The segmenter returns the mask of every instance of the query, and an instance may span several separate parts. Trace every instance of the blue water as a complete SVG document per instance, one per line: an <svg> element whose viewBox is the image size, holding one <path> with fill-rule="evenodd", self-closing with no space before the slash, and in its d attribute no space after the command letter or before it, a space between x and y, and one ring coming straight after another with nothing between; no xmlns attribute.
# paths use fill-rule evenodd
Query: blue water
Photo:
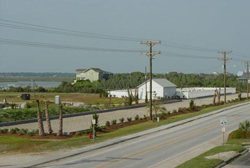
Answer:
<svg viewBox="0 0 250 168"><path fill-rule="evenodd" d="M16 82L0 82L0 88L7 89L11 86L15 87L19 87L19 86L23 87L30 86L32 89L34 85L35 84L31 81L20 81ZM39 86L37 87L41 86L46 88L51 87L49 88L53 87L56 87L60 85L62 83L60 82L54 82L40 81L36 81L35 83L36 87Z"/></svg>

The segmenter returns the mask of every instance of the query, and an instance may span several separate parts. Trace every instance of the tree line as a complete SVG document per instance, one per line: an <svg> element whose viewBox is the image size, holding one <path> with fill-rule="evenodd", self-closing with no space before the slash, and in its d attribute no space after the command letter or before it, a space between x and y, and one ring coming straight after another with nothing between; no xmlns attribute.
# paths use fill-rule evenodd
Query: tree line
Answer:
<svg viewBox="0 0 250 168"><path fill-rule="evenodd" d="M54 92L71 92L94 93L102 93L109 90L117 90L131 88L135 88L141 84L145 81L145 75L147 80L150 77L141 72L134 72L132 73L122 73L116 74L107 80L104 79L100 81L96 81L92 82L88 81L79 81L73 85L69 82L62 82L58 87L48 90L42 87L36 89L37 92L47 92L45 91ZM191 87L224 87L224 78L223 74L216 75L210 74L188 74L173 72L163 74L153 74L153 78L164 78L175 84L178 88ZM226 87L236 87L237 91L242 92L246 91L246 82L241 82L237 81L238 76L234 75L227 75ZM32 88L23 88L20 87L16 88L10 88L9 91L16 92L21 92L32 91Z"/></svg>

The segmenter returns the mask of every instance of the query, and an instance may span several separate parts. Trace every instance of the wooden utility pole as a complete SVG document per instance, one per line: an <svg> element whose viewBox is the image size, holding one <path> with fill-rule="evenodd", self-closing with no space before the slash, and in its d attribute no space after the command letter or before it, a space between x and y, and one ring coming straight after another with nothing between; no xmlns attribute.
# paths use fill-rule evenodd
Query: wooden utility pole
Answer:
<svg viewBox="0 0 250 168"><path fill-rule="evenodd" d="M232 53L232 51L220 51L217 53L222 53L224 57L221 59L217 59L223 61L224 63L224 104L226 104L226 63L228 60L232 60L232 58L226 58L226 56L228 53Z"/></svg>
<svg viewBox="0 0 250 168"><path fill-rule="evenodd" d="M152 47L157 44L161 44L161 41L149 41L145 42L141 42L140 44L148 45L150 48L149 52L145 53L141 53L141 55L145 55L149 57L150 65L150 76L149 74L150 80L150 99L149 103L150 109L150 119L153 120L152 113L152 60L153 56L154 56L161 53L162 52L154 52L152 51Z"/></svg>
<svg viewBox="0 0 250 168"><path fill-rule="evenodd" d="M147 88L147 70L145 66L145 103L148 103Z"/></svg>
<svg viewBox="0 0 250 168"><path fill-rule="evenodd" d="M246 74L247 76L246 75L247 81L247 99L249 99L249 65L250 61L244 61L242 62L246 64Z"/></svg>

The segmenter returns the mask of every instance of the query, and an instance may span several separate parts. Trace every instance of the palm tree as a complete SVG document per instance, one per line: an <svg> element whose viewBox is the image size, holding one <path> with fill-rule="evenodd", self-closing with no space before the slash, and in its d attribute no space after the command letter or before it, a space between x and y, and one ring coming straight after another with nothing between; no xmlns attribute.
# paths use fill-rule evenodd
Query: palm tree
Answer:
<svg viewBox="0 0 250 168"><path fill-rule="evenodd" d="M63 134L63 115L62 117L63 110L62 109L62 105L60 105L60 109L59 120L59 129L57 135L58 136L62 136Z"/></svg>
<svg viewBox="0 0 250 168"><path fill-rule="evenodd" d="M40 105L39 100L36 100L37 106L37 118L38 122L39 136L44 136L45 135L44 130L43 122L41 113L40 109Z"/></svg>
<svg viewBox="0 0 250 168"><path fill-rule="evenodd" d="M49 113L49 107L47 106L49 106L46 97L45 100L46 98L45 105L45 113L47 125L47 130L50 135L53 131L51 127L51 125Z"/></svg>
<svg viewBox="0 0 250 168"><path fill-rule="evenodd" d="M244 130L242 131L246 132L250 130L250 124L248 120L245 120L245 121L239 124L239 129Z"/></svg>

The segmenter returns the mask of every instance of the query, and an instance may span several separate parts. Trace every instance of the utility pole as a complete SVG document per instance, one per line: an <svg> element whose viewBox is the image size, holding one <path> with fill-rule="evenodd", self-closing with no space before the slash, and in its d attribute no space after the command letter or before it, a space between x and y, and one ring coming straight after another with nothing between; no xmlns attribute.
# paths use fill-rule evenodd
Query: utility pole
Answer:
<svg viewBox="0 0 250 168"><path fill-rule="evenodd" d="M154 52L152 51L152 47L157 44L161 44L161 41L148 41L146 42L141 42L140 44L148 45L150 48L149 52L145 53L141 53L141 55L145 55L149 57L150 67L150 76L149 74L150 80L150 99L149 103L150 109L150 117L151 121L153 121L152 112L152 60L153 56L154 56L161 53L162 52Z"/></svg>
<svg viewBox="0 0 250 168"><path fill-rule="evenodd" d="M247 77L246 75L247 79L247 99L249 99L249 65L250 61L244 61L242 62L246 64L246 71Z"/></svg>
<svg viewBox="0 0 250 168"><path fill-rule="evenodd" d="M217 53L222 53L224 57L221 59L217 59L223 61L224 63L224 104L226 104L226 63L228 60L232 60L232 58L226 58L226 56L228 53L232 53L232 51L220 51Z"/></svg>
<svg viewBox="0 0 250 168"><path fill-rule="evenodd" d="M147 68L145 66L145 103L148 103L147 90Z"/></svg>

